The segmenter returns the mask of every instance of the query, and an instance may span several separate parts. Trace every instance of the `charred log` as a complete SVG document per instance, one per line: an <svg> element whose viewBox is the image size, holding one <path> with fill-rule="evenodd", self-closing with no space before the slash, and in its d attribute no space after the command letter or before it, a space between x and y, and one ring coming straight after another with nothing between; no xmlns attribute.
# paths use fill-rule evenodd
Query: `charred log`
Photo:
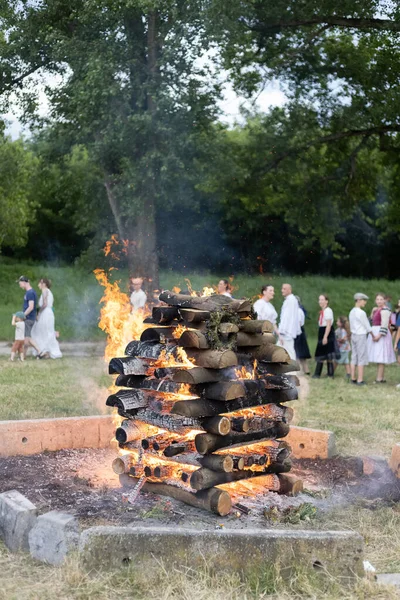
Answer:
<svg viewBox="0 0 400 600"><path fill-rule="evenodd" d="M291 467L290 460L286 463L278 464L272 464L261 471L244 470L228 472L217 472L203 467L197 470L191 475L190 482L191 487L196 490L201 490L223 484L229 483L240 480L247 479L263 475L283 473L289 471Z"/></svg>
<svg viewBox="0 0 400 600"><path fill-rule="evenodd" d="M271 422L270 427L261 432L237 433L233 432L226 436L218 436L214 434L204 433L206 434L197 434L195 438L195 444L197 451L201 454L209 454L219 449L241 444L241 445L262 440L273 439L285 437L289 433L289 428L288 424Z"/></svg>
<svg viewBox="0 0 400 600"><path fill-rule="evenodd" d="M161 306L159 307L153 307L152 312L152 317L155 323L162 324L168 324L175 319L179 319L179 315L178 308L174 307L166 306Z"/></svg>
<svg viewBox="0 0 400 600"><path fill-rule="evenodd" d="M246 312L251 311L252 307L250 300L236 300L223 295L216 295L199 297L172 293L174 292L166 291L160 294L159 299L167 304L171 306L176 306L181 308L194 309L213 312L213 311L217 311L224 307L236 312Z"/></svg>
<svg viewBox="0 0 400 600"><path fill-rule="evenodd" d="M109 374L137 375L147 375L149 372L150 363L142 358L135 358L127 356L129 357L114 358L110 360L109 367Z"/></svg>

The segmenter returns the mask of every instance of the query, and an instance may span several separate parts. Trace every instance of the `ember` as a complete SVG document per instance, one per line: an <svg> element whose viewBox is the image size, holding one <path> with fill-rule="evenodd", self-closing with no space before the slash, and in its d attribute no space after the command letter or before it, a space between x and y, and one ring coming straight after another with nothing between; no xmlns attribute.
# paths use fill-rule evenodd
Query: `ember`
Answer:
<svg viewBox="0 0 400 600"><path fill-rule="evenodd" d="M115 472L139 482L142 490L170 496L192 505L213 511L222 516L230 511L233 499L270 490L282 493L293 493L301 490L301 482L285 474L291 469L290 448L282 439L288 434L293 410L281 404L297 398L297 378L284 373L296 370L285 350L275 345L270 322L250 319L251 303L247 300L236 300L220 295L197 295L191 289L191 296L167 291L159 295L165 306L153 308L151 323L155 328L149 333L145 323L136 329L136 341L126 340L125 356L111 359L109 371L118 374L116 384L126 389L115 388L107 401L107 405L115 407L123 420L115 432L121 455L112 465ZM223 311L225 318L221 323L217 342L214 335L208 335L210 315ZM119 334L117 343L112 346L113 351L120 351L123 337ZM226 322L226 314L232 315L231 322ZM128 317L122 309L121 319ZM104 297L107 304L109 296L106 292Z"/></svg>

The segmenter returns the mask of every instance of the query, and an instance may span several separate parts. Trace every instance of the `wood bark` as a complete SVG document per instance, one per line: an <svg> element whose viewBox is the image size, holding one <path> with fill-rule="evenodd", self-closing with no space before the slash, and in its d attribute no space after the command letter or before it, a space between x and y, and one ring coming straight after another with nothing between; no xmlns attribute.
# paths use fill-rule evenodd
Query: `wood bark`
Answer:
<svg viewBox="0 0 400 600"><path fill-rule="evenodd" d="M203 391L204 396L208 399L212 400L227 401L235 399L246 395L246 390L244 384L240 381L227 381L223 382L212 383L204 386Z"/></svg>
<svg viewBox="0 0 400 600"><path fill-rule="evenodd" d="M259 320L245 319L240 322L239 327L240 331L246 333L251 334L274 333L274 328L272 324L268 321L264 320Z"/></svg>
<svg viewBox="0 0 400 600"><path fill-rule="evenodd" d="M202 467L194 472L190 478L190 484L193 489L198 490L207 489L219 485L269 474L275 474L287 472L291 467L289 460L288 463L276 464L272 464L261 471L241 470L229 472L218 472Z"/></svg>
<svg viewBox="0 0 400 600"><path fill-rule="evenodd" d="M192 429L202 429L213 433L217 435L226 436L231 430L230 420L225 416L217 416L210 418L195 419L195 418L172 414L162 414L152 407L147 408L145 407L138 409L135 415L137 419L154 426L183 434L187 433Z"/></svg>
<svg viewBox="0 0 400 600"><path fill-rule="evenodd" d="M121 426L116 429L115 437L120 444L124 444L138 440L143 437L143 428L136 423L130 420L122 421Z"/></svg>
<svg viewBox="0 0 400 600"><path fill-rule="evenodd" d="M129 343L125 349L125 355L132 357L146 358L157 359L160 355L162 351L173 352L174 347L168 347L164 344L158 343L151 341L142 341L134 340Z"/></svg>
<svg viewBox="0 0 400 600"><path fill-rule="evenodd" d="M261 346L266 340L263 334L255 333L248 333L241 331L237 335L237 346L239 347L246 346L244 347L253 346ZM276 340L273 338L272 343ZM267 335L271 334L264 334Z"/></svg>
<svg viewBox="0 0 400 600"><path fill-rule="evenodd" d="M126 390L119 390L115 393L109 396L106 402L106 406L116 407L126 412L141 408L147 406L152 396L147 392L141 390L131 389Z"/></svg>
<svg viewBox="0 0 400 600"><path fill-rule="evenodd" d="M226 402L210 400L203 398L188 400L184 400L176 402L171 409L171 413L194 418L217 415L269 404L277 404L297 399L299 394L295 388L286 390L265 390L268 392L264 397L258 396L239 398ZM291 416L291 412L287 413Z"/></svg>
<svg viewBox="0 0 400 600"><path fill-rule="evenodd" d="M224 374L221 371L208 369L201 367L195 367L191 369L184 369L178 368L173 371L172 375L173 381L181 383L196 384L210 382L217 382L221 380Z"/></svg>
<svg viewBox="0 0 400 600"><path fill-rule="evenodd" d="M210 488L201 492L195 493L189 491L175 486L162 483L145 482L142 491L171 497L194 507L204 509L214 513L220 516L226 516L230 512L232 505L231 497L228 492L215 488ZM137 481L128 475L124 474L120 476L121 485L128 487L134 487Z"/></svg>
<svg viewBox="0 0 400 600"><path fill-rule="evenodd" d="M187 352L188 357L194 359L197 366L213 369L222 369L227 367L236 366L238 362L236 354L230 350L224 350L220 351L216 350L198 350L188 349Z"/></svg>
<svg viewBox="0 0 400 600"><path fill-rule="evenodd" d="M288 362L290 361L290 357L288 353L284 348L271 343L266 343L256 347L250 347L248 348L244 347L240 349L241 351L251 355L254 358L260 361L266 361L274 363Z"/></svg>
<svg viewBox="0 0 400 600"><path fill-rule="evenodd" d="M167 380L161 379L149 379L144 376L126 375L119 375L115 381L115 385L123 387L146 390L150 390L156 392L170 394L179 394L182 386L182 384ZM196 391L194 390L189 390L195 397Z"/></svg>
<svg viewBox="0 0 400 600"><path fill-rule="evenodd" d="M210 318L210 313L209 311L194 309L188 309L180 308L179 311L180 316L188 323L198 323L206 321Z"/></svg>
<svg viewBox="0 0 400 600"><path fill-rule="evenodd" d="M145 342L158 342L163 343L168 340L175 340L174 335L175 327L170 327L164 326L166 327L150 327L144 330L141 335L140 341Z"/></svg>
<svg viewBox="0 0 400 600"><path fill-rule="evenodd" d="M197 330L186 330L181 336L178 341L179 345L185 348L208 349L209 345L207 338L205 334Z"/></svg>
<svg viewBox="0 0 400 600"><path fill-rule="evenodd" d="M158 307L153 307L152 312L152 317L155 323L164 324L168 324L175 319L179 319L179 313L178 308L174 307L164 306L156 306Z"/></svg>
<svg viewBox="0 0 400 600"><path fill-rule="evenodd" d="M239 328L236 324L228 322L226 322L220 324L218 329L221 335L225 335L226 336L232 334L238 333L239 329Z"/></svg>
<svg viewBox="0 0 400 600"><path fill-rule="evenodd" d="M303 491L303 481L295 476L286 474L279 474L278 476L280 483L280 488L279 493L287 495L295 496Z"/></svg>
<svg viewBox="0 0 400 600"><path fill-rule="evenodd" d="M292 360L288 362L279 363L275 362L264 361L259 363L256 368L257 371L260 375L269 374L279 375L301 370L297 361Z"/></svg>
<svg viewBox="0 0 400 600"><path fill-rule="evenodd" d="M239 444L241 445L265 439L274 439L284 437L289 433L289 426L283 423L271 423L271 427L261 432L237 433L232 432L232 433L226 436L215 436L217 435L207 433L203 434L197 434L195 438L195 443L197 451L201 454L209 454L221 448L224 448Z"/></svg>
<svg viewBox="0 0 400 600"><path fill-rule="evenodd" d="M203 297L192 296L174 293L169 291L165 291L160 294L160 300L171 306L177 306L181 308L196 309L207 311L217 311L223 308L227 308L235 312L242 312L251 311L251 304L250 300L237 300L221 295L215 295Z"/></svg>
<svg viewBox="0 0 400 600"><path fill-rule="evenodd" d="M210 454L202 457L198 459L201 465L206 468L216 472L232 472L234 466L232 457L229 455L224 455Z"/></svg>
<svg viewBox="0 0 400 600"><path fill-rule="evenodd" d="M123 357L119 358L114 358L110 360L109 367L109 374L137 375L147 375L149 372L150 363L145 360L145 359L133 357Z"/></svg>

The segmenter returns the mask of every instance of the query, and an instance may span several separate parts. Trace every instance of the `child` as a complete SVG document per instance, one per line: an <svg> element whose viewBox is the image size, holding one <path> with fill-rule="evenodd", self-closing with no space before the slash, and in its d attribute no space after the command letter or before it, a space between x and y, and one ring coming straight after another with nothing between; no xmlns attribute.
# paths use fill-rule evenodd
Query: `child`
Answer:
<svg viewBox="0 0 400 600"><path fill-rule="evenodd" d="M368 334L372 333L372 329L367 316L363 309L367 302L368 298L365 294L359 293L354 294L355 306L351 311L349 315L349 319L351 335L351 348L352 352L351 361L351 383L358 385L367 385L363 380L364 366L368 365L368 355L367 338ZM358 376L356 380L356 366L358 369Z"/></svg>
<svg viewBox="0 0 400 600"><path fill-rule="evenodd" d="M350 379L350 363L349 359L350 345L350 338L351 334L348 319L342 316L337 319L337 328L335 331L335 335L337 343L339 348L340 354L340 359L335 361L335 370L337 367L337 365L345 365L346 375L347 379Z"/></svg>
<svg viewBox="0 0 400 600"><path fill-rule="evenodd" d="M20 360L24 362L24 350L25 328L25 314L21 311L14 313L11 325L15 326L15 340L12 346L10 360L14 361L16 354L19 353Z"/></svg>

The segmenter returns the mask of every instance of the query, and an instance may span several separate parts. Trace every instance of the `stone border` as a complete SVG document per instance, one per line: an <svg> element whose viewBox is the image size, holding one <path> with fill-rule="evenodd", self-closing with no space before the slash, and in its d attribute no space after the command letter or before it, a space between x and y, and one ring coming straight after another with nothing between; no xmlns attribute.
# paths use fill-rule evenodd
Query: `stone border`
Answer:
<svg viewBox="0 0 400 600"><path fill-rule="evenodd" d="M391 456L389 460L389 466L392 471L396 477L400 479L400 443L397 443L393 446Z"/></svg>
<svg viewBox="0 0 400 600"><path fill-rule="evenodd" d="M185 566L195 569L206 567L229 573L238 573L242 575L257 576L273 566L283 570L299 567L306 570L317 570L349 581L363 574L363 538L355 532L284 530L200 530L186 528L166 527L113 527L107 526L91 527L80 533L78 520L72 514L53 511L38 516L36 507L18 491L14 490L0 494L0 536L11 551L29 549L32 558L58 567L72 551L78 549L82 564L89 570L120 568L131 563L139 568L162 562L167 566Z"/></svg>
<svg viewBox="0 0 400 600"><path fill-rule="evenodd" d="M36 419L12 421L0 421L0 457L38 454L44 451L56 451L64 449L75 449L86 448L101 449L110 447L115 434L115 428L112 415L98 416L58 418L50 419ZM292 446L292 454L294 458L332 458L336 453L334 432L291 426L289 434L285 439Z"/></svg>

